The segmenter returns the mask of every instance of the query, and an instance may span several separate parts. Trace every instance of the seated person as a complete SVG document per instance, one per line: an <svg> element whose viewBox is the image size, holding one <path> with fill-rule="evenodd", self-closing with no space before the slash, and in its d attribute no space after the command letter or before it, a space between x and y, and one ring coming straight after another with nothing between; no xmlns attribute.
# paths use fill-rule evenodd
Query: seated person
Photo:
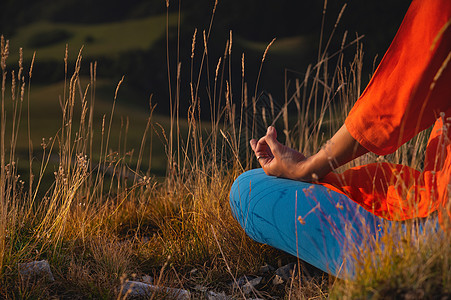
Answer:
<svg viewBox="0 0 451 300"><path fill-rule="evenodd" d="M351 248L357 249L367 238L374 238L381 233L381 222L394 222L431 216L431 221L444 230L451 230L451 204L450 200L451 170L451 0L429 1L413 0L396 36L367 87L350 112L344 124L320 151L309 157L278 142L275 127L269 127L265 136L249 142L262 168L246 172L238 177L232 187L230 198L232 212L248 235L255 240L286 251L335 276L342 276L342 267L352 268L344 258ZM406 166L384 162L355 167L340 174L331 171L338 167L370 151L379 155L390 154L417 134L435 123L426 148L424 167L422 172Z"/></svg>

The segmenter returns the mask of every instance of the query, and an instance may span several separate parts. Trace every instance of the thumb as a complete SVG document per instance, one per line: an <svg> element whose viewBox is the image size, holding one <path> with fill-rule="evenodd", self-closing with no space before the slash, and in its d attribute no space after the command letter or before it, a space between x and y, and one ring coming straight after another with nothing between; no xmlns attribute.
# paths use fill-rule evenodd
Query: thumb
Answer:
<svg viewBox="0 0 451 300"><path fill-rule="evenodd" d="M256 150L257 144L257 140L255 139L251 139L250 141L250 145L253 151L255 152Z"/></svg>

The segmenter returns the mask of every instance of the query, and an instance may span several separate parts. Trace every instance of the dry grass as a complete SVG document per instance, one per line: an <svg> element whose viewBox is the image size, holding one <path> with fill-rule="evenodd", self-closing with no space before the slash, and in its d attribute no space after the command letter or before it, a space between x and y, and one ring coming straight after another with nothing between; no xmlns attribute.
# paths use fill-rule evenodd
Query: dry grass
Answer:
<svg viewBox="0 0 451 300"><path fill-rule="evenodd" d="M167 175L164 181L159 181L137 168L132 172L127 162L126 136L118 144L125 147L116 151L110 149L110 132L115 106L103 119L102 131L94 135L93 128L96 77L95 64L91 64L91 82L83 86L80 81L81 51L71 76L66 60L66 86L61 98L62 126L58 134L50 140L43 141L40 171L33 175L33 148L30 140L30 182L22 182L17 171L15 149L21 112L32 99L30 89L32 65L25 69L20 59L18 71L7 69L8 43L2 36L1 45L2 82L0 210L0 294L2 298L120 298L119 287L124 280L148 274L155 278L155 284L172 287L192 289L197 284L216 290L228 290L238 298L244 297L241 291L231 291L228 283L242 275L255 273L264 262L276 264L283 255L274 249L251 241L233 218L228 203L229 189L237 175L255 165L247 141L269 125L276 124L284 127L285 142L307 154L313 153L337 130L360 93L363 50L358 38L349 42L343 37L342 48L329 56L328 41L318 54L318 62L307 69L305 76L294 83L287 82L286 101L280 106L269 96L259 96L258 90L249 91L244 72L245 57L242 53L242 78L233 80L240 85L241 95L232 95L231 60L233 37L231 32L223 54L214 59L208 49L211 26L199 38L196 30L193 37L190 87L191 93L187 135L183 137L180 128L180 58L168 62L169 73L175 70L178 79L169 85L171 92L171 125L168 133L152 120L152 106L148 124L140 148L144 150L151 130L165 139L168 161ZM301 278L292 282L279 296L302 299L345 298L382 298L393 293L407 297L450 295L450 238L432 234L415 239L403 234L397 241L390 235L382 237L376 247L362 260L354 281L339 281L328 278ZM38 282L32 285L21 283L16 264L38 259L48 259L56 278L54 283ZM402 148L390 160L409 162L415 167L420 164L424 135ZM52 152L58 154L59 158L52 187L41 200L37 197L42 175L49 164ZM209 123L200 119L200 100L210 105L212 118ZM355 43L357 51L350 63L345 60L343 49ZM93 147L99 147L100 161L92 161ZM13 101L14 111L6 113L4 106L6 101ZM368 155L353 163L362 163L376 160L374 156ZM209 83L207 87L199 86L204 77ZM197 70L193 59L201 56ZM81 105L80 114L74 114L74 108ZM7 81L11 82L11 92L6 91ZM140 150L138 161L147 154ZM264 62L272 40L262 57Z"/></svg>
<svg viewBox="0 0 451 300"><path fill-rule="evenodd" d="M345 282L334 290L334 299L361 299L365 298L380 299L394 298L407 299L445 299L451 295L451 276L450 271L451 255L449 246L451 242L450 235L442 232L436 234L431 232L427 234L420 234L392 233L384 235L371 253L366 253L367 257L361 260L355 280Z"/></svg>

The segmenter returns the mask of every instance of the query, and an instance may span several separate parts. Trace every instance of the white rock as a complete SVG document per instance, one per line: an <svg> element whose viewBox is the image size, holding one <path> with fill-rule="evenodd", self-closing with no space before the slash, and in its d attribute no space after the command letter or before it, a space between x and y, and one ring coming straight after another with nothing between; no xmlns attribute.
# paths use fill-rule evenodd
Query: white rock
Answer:
<svg viewBox="0 0 451 300"><path fill-rule="evenodd" d="M153 277L152 277L148 275L144 275L143 277L142 275L141 281L144 283L151 284L153 281Z"/></svg>
<svg viewBox="0 0 451 300"><path fill-rule="evenodd" d="M231 285L235 288L239 288L243 287L243 286L257 277L253 276L249 276L245 275L246 276L242 276L231 283Z"/></svg>
<svg viewBox="0 0 451 300"><path fill-rule="evenodd" d="M42 260L40 261L35 261L28 263L19 263L18 265L19 273L23 281L27 282L42 279L52 282L55 281L54 277L51 271L50 266L47 260Z"/></svg>
<svg viewBox="0 0 451 300"><path fill-rule="evenodd" d="M261 282L263 278L262 277L258 277L249 281L245 284L243 285L242 289L244 294L246 294L246 295L252 292L252 291L255 287L256 286L261 283Z"/></svg>
<svg viewBox="0 0 451 300"><path fill-rule="evenodd" d="M186 290L182 289L169 288L165 287L160 287L145 283L141 282L133 281L126 281L122 286L121 292L123 297L126 295L132 297L148 297L154 293L164 293L169 295L175 299L179 300L183 300L190 299L190 292Z"/></svg>
<svg viewBox="0 0 451 300"><path fill-rule="evenodd" d="M219 293L216 293L212 291L208 291L206 294L207 299L210 300L227 300L231 299L223 292Z"/></svg>

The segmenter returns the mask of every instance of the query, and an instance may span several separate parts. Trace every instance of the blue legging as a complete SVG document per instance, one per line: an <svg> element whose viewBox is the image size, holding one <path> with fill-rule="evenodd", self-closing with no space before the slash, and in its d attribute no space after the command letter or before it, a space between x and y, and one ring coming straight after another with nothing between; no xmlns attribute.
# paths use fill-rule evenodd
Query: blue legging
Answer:
<svg viewBox="0 0 451 300"><path fill-rule="evenodd" d="M262 169L254 169L241 174L233 184L230 194L230 203L233 215L251 238L258 242L267 244L296 256L316 267L335 276L344 277L343 269L347 270L348 274L352 274L352 262L347 256L352 250L366 242L377 237L386 226L381 225L387 221L367 211L347 197L320 185L285 179L266 175ZM422 231L423 222L419 226Z"/></svg>

